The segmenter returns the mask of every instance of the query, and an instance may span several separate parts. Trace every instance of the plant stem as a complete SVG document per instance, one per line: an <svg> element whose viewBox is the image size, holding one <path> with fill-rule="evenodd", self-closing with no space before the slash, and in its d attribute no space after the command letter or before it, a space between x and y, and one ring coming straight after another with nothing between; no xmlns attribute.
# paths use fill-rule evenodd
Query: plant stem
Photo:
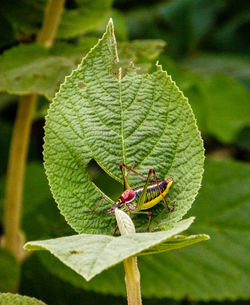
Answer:
<svg viewBox="0 0 250 305"><path fill-rule="evenodd" d="M132 257L125 260L124 259L125 279L127 295L128 305L141 305L142 303L141 298L140 279L140 275L139 270L137 264L137 257Z"/></svg>
<svg viewBox="0 0 250 305"><path fill-rule="evenodd" d="M37 42L47 47L51 47L54 41L60 20L63 10L65 0L49 0L48 5L46 9L42 28L38 34L37 38Z"/></svg>
<svg viewBox="0 0 250 305"><path fill-rule="evenodd" d="M124 260L125 278L126 287L127 295L128 305L141 305L142 303L141 299L140 276L139 270L137 264L137 257L135 256ZM122 211L123 210L115 209L115 214L117 222L121 235L131 234L135 234L136 232L135 227L129 215Z"/></svg>
<svg viewBox="0 0 250 305"><path fill-rule="evenodd" d="M30 133L30 126L32 121L32 117L36 98L36 94L21 96L18 106L16 118L13 131L9 154L6 189L4 223L4 233L3 246L8 250L12 252L18 260L22 260L23 254L20 226L21 212L21 203L23 188L23 175L24 175L27 150Z"/></svg>
<svg viewBox="0 0 250 305"><path fill-rule="evenodd" d="M20 229L21 223L21 210L25 168L32 120L37 98L37 94L33 93L34 94L25 95L20 98L10 146L6 183L6 192L4 206L4 236L2 240L2 245L8 250L20 261L24 258L23 245L24 240ZM65 0L49 0L45 14L42 27L37 37L37 42L49 48L53 43L59 23Z"/></svg>

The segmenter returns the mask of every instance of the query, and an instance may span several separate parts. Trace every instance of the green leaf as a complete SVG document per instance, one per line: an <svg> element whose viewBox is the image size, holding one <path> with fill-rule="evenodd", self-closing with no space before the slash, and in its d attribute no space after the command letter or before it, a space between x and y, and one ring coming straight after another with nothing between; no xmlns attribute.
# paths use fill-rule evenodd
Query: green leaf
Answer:
<svg viewBox="0 0 250 305"><path fill-rule="evenodd" d="M140 267L142 282L142 292L145 297L168 297L176 299L180 299L188 296L189 299L207 301L211 300L240 299L246 299L250 297L250 262L249 258L250 246L249 221L250 175L250 165L233 161L215 161L207 158L205 165L205 170L203 186L189 214L194 214L198 217L187 233L192 234L207 232L211 238L208 242L176 251L152 256L141 257Z"/></svg>
<svg viewBox="0 0 250 305"><path fill-rule="evenodd" d="M5 250L2 248L0 248L0 271L1 269L0 276L0 292L5 292L9 291L14 290L17 288L20 276L20 267L13 255L9 252Z"/></svg>
<svg viewBox="0 0 250 305"><path fill-rule="evenodd" d="M8 293L0 293L0 305L46 305L45 303L41 301L31 297Z"/></svg>
<svg viewBox="0 0 250 305"><path fill-rule="evenodd" d="M93 158L113 178L122 183L122 178L119 167L120 162L131 165L136 158L136 170L146 175L152 166L160 178L171 176L175 180L168 196L168 201L171 206L175 203L175 212L169 213L163 206L158 205L153 212L152 230L166 229L171 227L184 216L191 205L199 189L203 172L204 152L200 135L191 109L187 101L166 72L158 64L154 73L139 75L132 66L126 75L120 80L116 78L118 62L116 44L111 21L103 37L84 59L77 69L67 78L50 107L45 126L45 148L44 153L46 170L53 195L68 223L78 232L112 234L115 226L115 217L106 212L111 203L106 202L94 213L86 213L89 209L94 207L99 199L103 194L92 182L87 172L87 165ZM147 223L144 215L133 217L137 231L146 231ZM132 187L144 184L141 178L131 174L129 178Z"/></svg>
<svg viewBox="0 0 250 305"><path fill-rule="evenodd" d="M226 76L215 75L207 80L206 87L206 104L208 109L210 109L208 113L207 126L209 133L216 136L221 141L227 143L235 141L240 130L244 127L250 124L250 112L249 93L244 86L237 82Z"/></svg>
<svg viewBox="0 0 250 305"><path fill-rule="evenodd" d="M138 233L123 235L119 237L115 237L104 235L83 234L42 241L28 242L25 246L25 250L48 250L68 266L85 278L87 280L89 280L104 270L109 268L121 262L125 259L132 256L140 254L149 249L149 253L154 253L171 250L179 247L178 237L176 240L176 247L174 246L175 242L171 237L187 229L193 221L193 218L180 221L172 230L150 233ZM209 237L204 235L203 241ZM170 245L168 245L167 241L170 237ZM161 248L160 244L163 242L164 244Z"/></svg>
<svg viewBox="0 0 250 305"><path fill-rule="evenodd" d="M190 59L185 60L182 64L183 67L190 69L196 73L200 73L204 75L221 74L226 74L239 80L241 80L247 84L250 84L250 58L246 56L237 56L234 54L226 54L228 53L222 54L204 53Z"/></svg>
<svg viewBox="0 0 250 305"><path fill-rule="evenodd" d="M204 134L211 135L223 143L231 143L235 141L238 135L243 128L250 125L250 112L249 93L246 87L238 81L226 75L221 74L203 75L181 70L178 66L170 62L170 66L173 73L173 77L180 85L180 87L188 97L193 110L198 122L198 126ZM164 60L167 68L169 63L169 59L164 58Z"/></svg>
<svg viewBox="0 0 250 305"><path fill-rule="evenodd" d="M63 80L66 74L67 74L76 66L69 58L58 56L50 56L50 51L44 47L34 44L31 45L20 45L5 52L0 58L0 91L5 91L9 93L17 94L21 95L33 92L47 96L49 98L53 97L56 89Z"/></svg>

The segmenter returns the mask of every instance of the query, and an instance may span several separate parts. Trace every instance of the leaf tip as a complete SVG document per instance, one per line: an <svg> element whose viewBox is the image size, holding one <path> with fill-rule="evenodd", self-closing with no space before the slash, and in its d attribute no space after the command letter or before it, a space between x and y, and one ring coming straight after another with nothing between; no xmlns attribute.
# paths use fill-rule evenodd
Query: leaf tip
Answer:
<svg viewBox="0 0 250 305"><path fill-rule="evenodd" d="M210 240L211 239L209 235L205 234L203 234L204 241L205 240Z"/></svg>

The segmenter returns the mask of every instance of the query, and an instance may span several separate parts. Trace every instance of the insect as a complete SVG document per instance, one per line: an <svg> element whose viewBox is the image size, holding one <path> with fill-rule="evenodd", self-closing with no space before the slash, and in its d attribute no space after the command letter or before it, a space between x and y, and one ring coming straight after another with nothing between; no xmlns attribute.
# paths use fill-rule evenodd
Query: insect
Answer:
<svg viewBox="0 0 250 305"><path fill-rule="evenodd" d="M170 213L174 210L174 206L170 207L167 203L165 198L174 180L170 177L158 180L155 170L151 168L148 173L147 177L134 170L135 160L131 168L123 163L120 164L120 168L123 176L124 187L124 191L116 202L115 201L108 211L110 213L114 213L116 208L120 209L129 214L147 214L149 217L149 219L147 231L149 231L152 218L152 212L147 210L153 207L162 201ZM135 173L137 175L146 180L145 185L134 188L130 188L128 181L128 177L131 172ZM125 169L129 170L126 175ZM100 200L100 201L107 198L103 197ZM152 174L154 179L152 181L151 179ZM115 233L118 228L116 226Z"/></svg>

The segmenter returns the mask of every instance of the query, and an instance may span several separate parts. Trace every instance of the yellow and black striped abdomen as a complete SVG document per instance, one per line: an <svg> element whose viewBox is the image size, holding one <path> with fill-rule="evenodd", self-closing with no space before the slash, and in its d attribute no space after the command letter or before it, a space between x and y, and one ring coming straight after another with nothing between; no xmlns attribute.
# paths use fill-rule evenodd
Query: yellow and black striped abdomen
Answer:
<svg viewBox="0 0 250 305"><path fill-rule="evenodd" d="M148 185L147 191L146 198L141 208L141 210L145 210L150 208L154 206L159 203L163 199L160 193L157 183L155 183L153 182ZM172 183L172 182L167 183L164 178L164 180L160 180L158 183L161 190L163 196L165 197ZM142 186L134 189L137 199L138 199L144 187Z"/></svg>

